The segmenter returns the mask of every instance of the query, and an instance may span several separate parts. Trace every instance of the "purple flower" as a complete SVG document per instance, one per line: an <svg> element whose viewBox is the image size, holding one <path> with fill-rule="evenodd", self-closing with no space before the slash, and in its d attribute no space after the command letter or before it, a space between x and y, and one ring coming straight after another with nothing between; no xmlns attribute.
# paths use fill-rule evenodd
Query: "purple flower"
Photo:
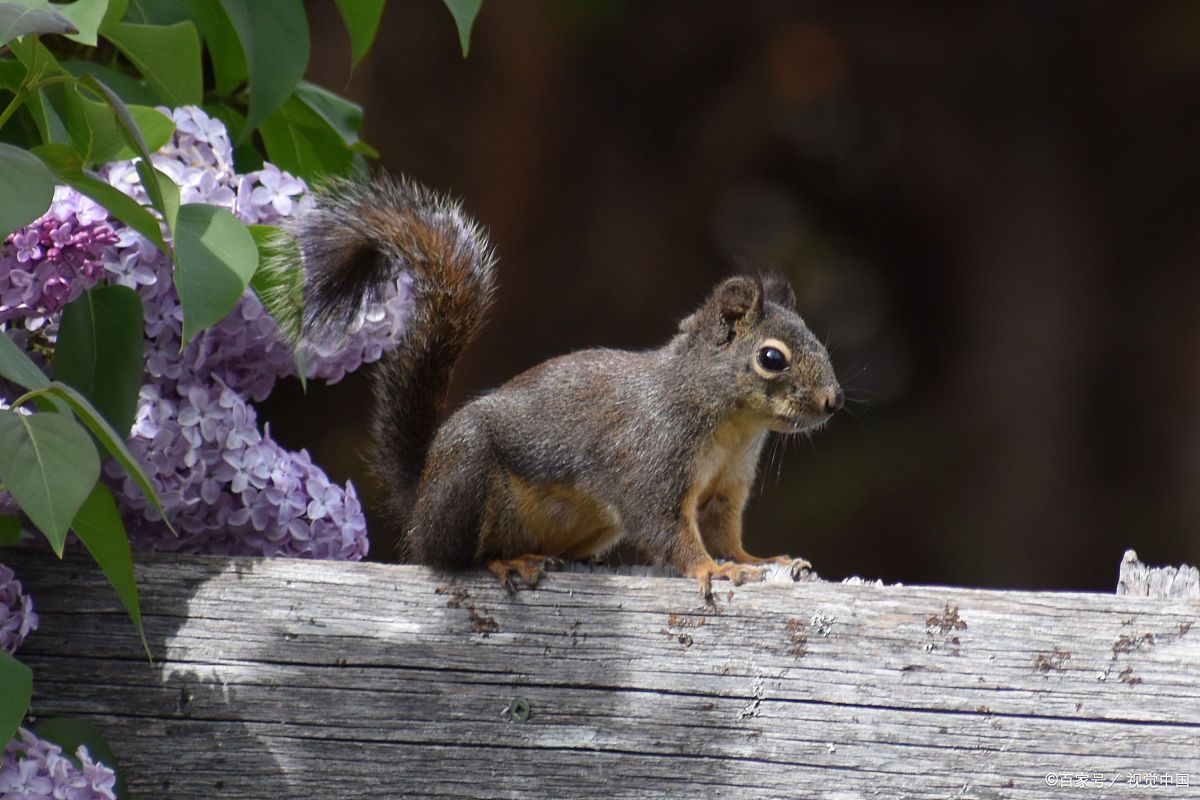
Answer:
<svg viewBox="0 0 1200 800"><path fill-rule="evenodd" d="M363 364L379 360L385 352L396 346L403 331L403 324L411 312L413 301L410 278L406 273L394 284L387 285L380 300L363 308L355 322L345 334L305 345L305 353L309 377L321 379L333 384Z"/></svg>
<svg viewBox="0 0 1200 800"><path fill-rule="evenodd" d="M0 563L0 648L11 654L16 652L28 634L38 627L38 618L34 611L31 597L23 592L23 588L11 569Z"/></svg>
<svg viewBox="0 0 1200 800"><path fill-rule="evenodd" d="M73 243L71 223L66 222L56 226L52 226L48 231L50 239L55 247L61 249L67 247Z"/></svg>
<svg viewBox="0 0 1200 800"><path fill-rule="evenodd" d="M103 261L108 248L120 241L108 223L105 210L68 187L57 187L50 210L39 219L7 236L0 248L0 323L19 318L28 330L40 329L47 318L103 277Z"/></svg>
<svg viewBox="0 0 1200 800"><path fill-rule="evenodd" d="M12 244L17 247L16 258L19 263L25 263L42 257L42 252L39 246L40 236L36 230L27 230L20 233L14 232L11 236Z"/></svg>
<svg viewBox="0 0 1200 800"><path fill-rule="evenodd" d="M18 736L8 743L0 760L0 800L38 800L42 798L57 800L115 800L116 774L109 768L91 758L85 745L80 745L75 754L79 767L66 756L58 746L39 738L26 728L19 728Z"/></svg>
<svg viewBox="0 0 1200 800"><path fill-rule="evenodd" d="M41 300L43 308L49 313L53 313L61 309L71 293L71 284L60 276L55 276L48 279L43 287Z"/></svg>
<svg viewBox="0 0 1200 800"><path fill-rule="evenodd" d="M307 188L303 182L287 173L281 171L274 165L268 163L259 171L246 175L239 189L239 212L262 222L272 219L276 220L290 215L295 207L294 199L306 192ZM249 197L245 198L245 192L249 188Z"/></svg>

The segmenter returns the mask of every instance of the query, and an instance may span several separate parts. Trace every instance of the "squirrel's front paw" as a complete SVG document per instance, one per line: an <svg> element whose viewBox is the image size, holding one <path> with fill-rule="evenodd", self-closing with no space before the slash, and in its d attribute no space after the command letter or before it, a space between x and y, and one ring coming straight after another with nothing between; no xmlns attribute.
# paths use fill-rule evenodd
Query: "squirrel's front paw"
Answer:
<svg viewBox="0 0 1200 800"><path fill-rule="evenodd" d="M696 578L700 588L702 596L710 600L712 596L712 579L730 580L735 585L740 585L747 582L756 582L765 580L765 571L761 568L733 562L718 565L714 562L709 562L687 571L687 576Z"/></svg>
<svg viewBox="0 0 1200 800"><path fill-rule="evenodd" d="M729 554L730 560L743 564L766 565L774 564L785 565L793 565L793 569L811 568L811 564L803 558L793 558L787 555L782 555L770 557L757 557L750 554L743 549L738 548Z"/></svg>

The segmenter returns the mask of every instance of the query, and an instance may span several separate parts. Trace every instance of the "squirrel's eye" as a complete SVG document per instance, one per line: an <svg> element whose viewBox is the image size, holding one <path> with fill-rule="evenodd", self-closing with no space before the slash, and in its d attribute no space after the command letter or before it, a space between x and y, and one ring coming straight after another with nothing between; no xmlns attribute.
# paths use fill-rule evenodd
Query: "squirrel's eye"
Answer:
<svg viewBox="0 0 1200 800"><path fill-rule="evenodd" d="M774 347L769 346L759 349L757 356L757 363L766 371L775 373L782 372L789 367L787 359L781 351Z"/></svg>

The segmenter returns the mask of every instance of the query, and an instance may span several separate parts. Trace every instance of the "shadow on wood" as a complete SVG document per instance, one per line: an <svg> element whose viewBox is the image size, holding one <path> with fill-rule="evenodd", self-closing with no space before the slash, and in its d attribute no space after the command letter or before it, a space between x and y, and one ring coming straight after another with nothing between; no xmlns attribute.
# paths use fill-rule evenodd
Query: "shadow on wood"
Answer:
<svg viewBox="0 0 1200 800"><path fill-rule="evenodd" d="M154 555L139 559L138 576L155 665L148 665L130 624L100 573L81 559L64 566L37 552L6 552L35 601L43 624L20 652L36 673L35 714L87 717L110 738L136 798L330 798L454 797L1043 798L1071 785L1093 797L1146 796L1131 775L1170 779L1170 797L1200 795L1200 600L1087 594L808 584L722 587L714 605L705 605L691 580L554 572L537 591L508 595L485 574L440 575L414 566Z"/></svg>

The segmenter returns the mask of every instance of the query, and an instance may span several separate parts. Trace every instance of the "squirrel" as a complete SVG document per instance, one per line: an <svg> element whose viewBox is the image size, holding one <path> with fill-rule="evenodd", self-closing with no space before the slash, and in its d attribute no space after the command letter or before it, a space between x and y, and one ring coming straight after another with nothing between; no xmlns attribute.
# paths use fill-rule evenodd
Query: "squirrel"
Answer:
<svg viewBox="0 0 1200 800"><path fill-rule="evenodd" d="M742 516L768 432L792 434L821 427L844 403L827 351L797 314L792 287L779 277L737 276L722 281L661 348L638 352L592 348L547 360L445 416L450 375L462 351L478 333L494 296L496 257L484 231L452 201L408 180L379 176L366 183L338 179L314 190L315 204L290 225L304 265L302 337L316 342L347 329L390 283L407 276L415 303L399 344L373 369L373 470L384 485L388 521L399 525L403 559L447 570L485 564L510 591L521 581L533 588L551 559L579 560L601 554L625 540L658 564L668 564L698 581L703 596L711 598L713 578L739 583L764 579L763 563L792 563L789 557L755 558L743 548Z"/></svg>

